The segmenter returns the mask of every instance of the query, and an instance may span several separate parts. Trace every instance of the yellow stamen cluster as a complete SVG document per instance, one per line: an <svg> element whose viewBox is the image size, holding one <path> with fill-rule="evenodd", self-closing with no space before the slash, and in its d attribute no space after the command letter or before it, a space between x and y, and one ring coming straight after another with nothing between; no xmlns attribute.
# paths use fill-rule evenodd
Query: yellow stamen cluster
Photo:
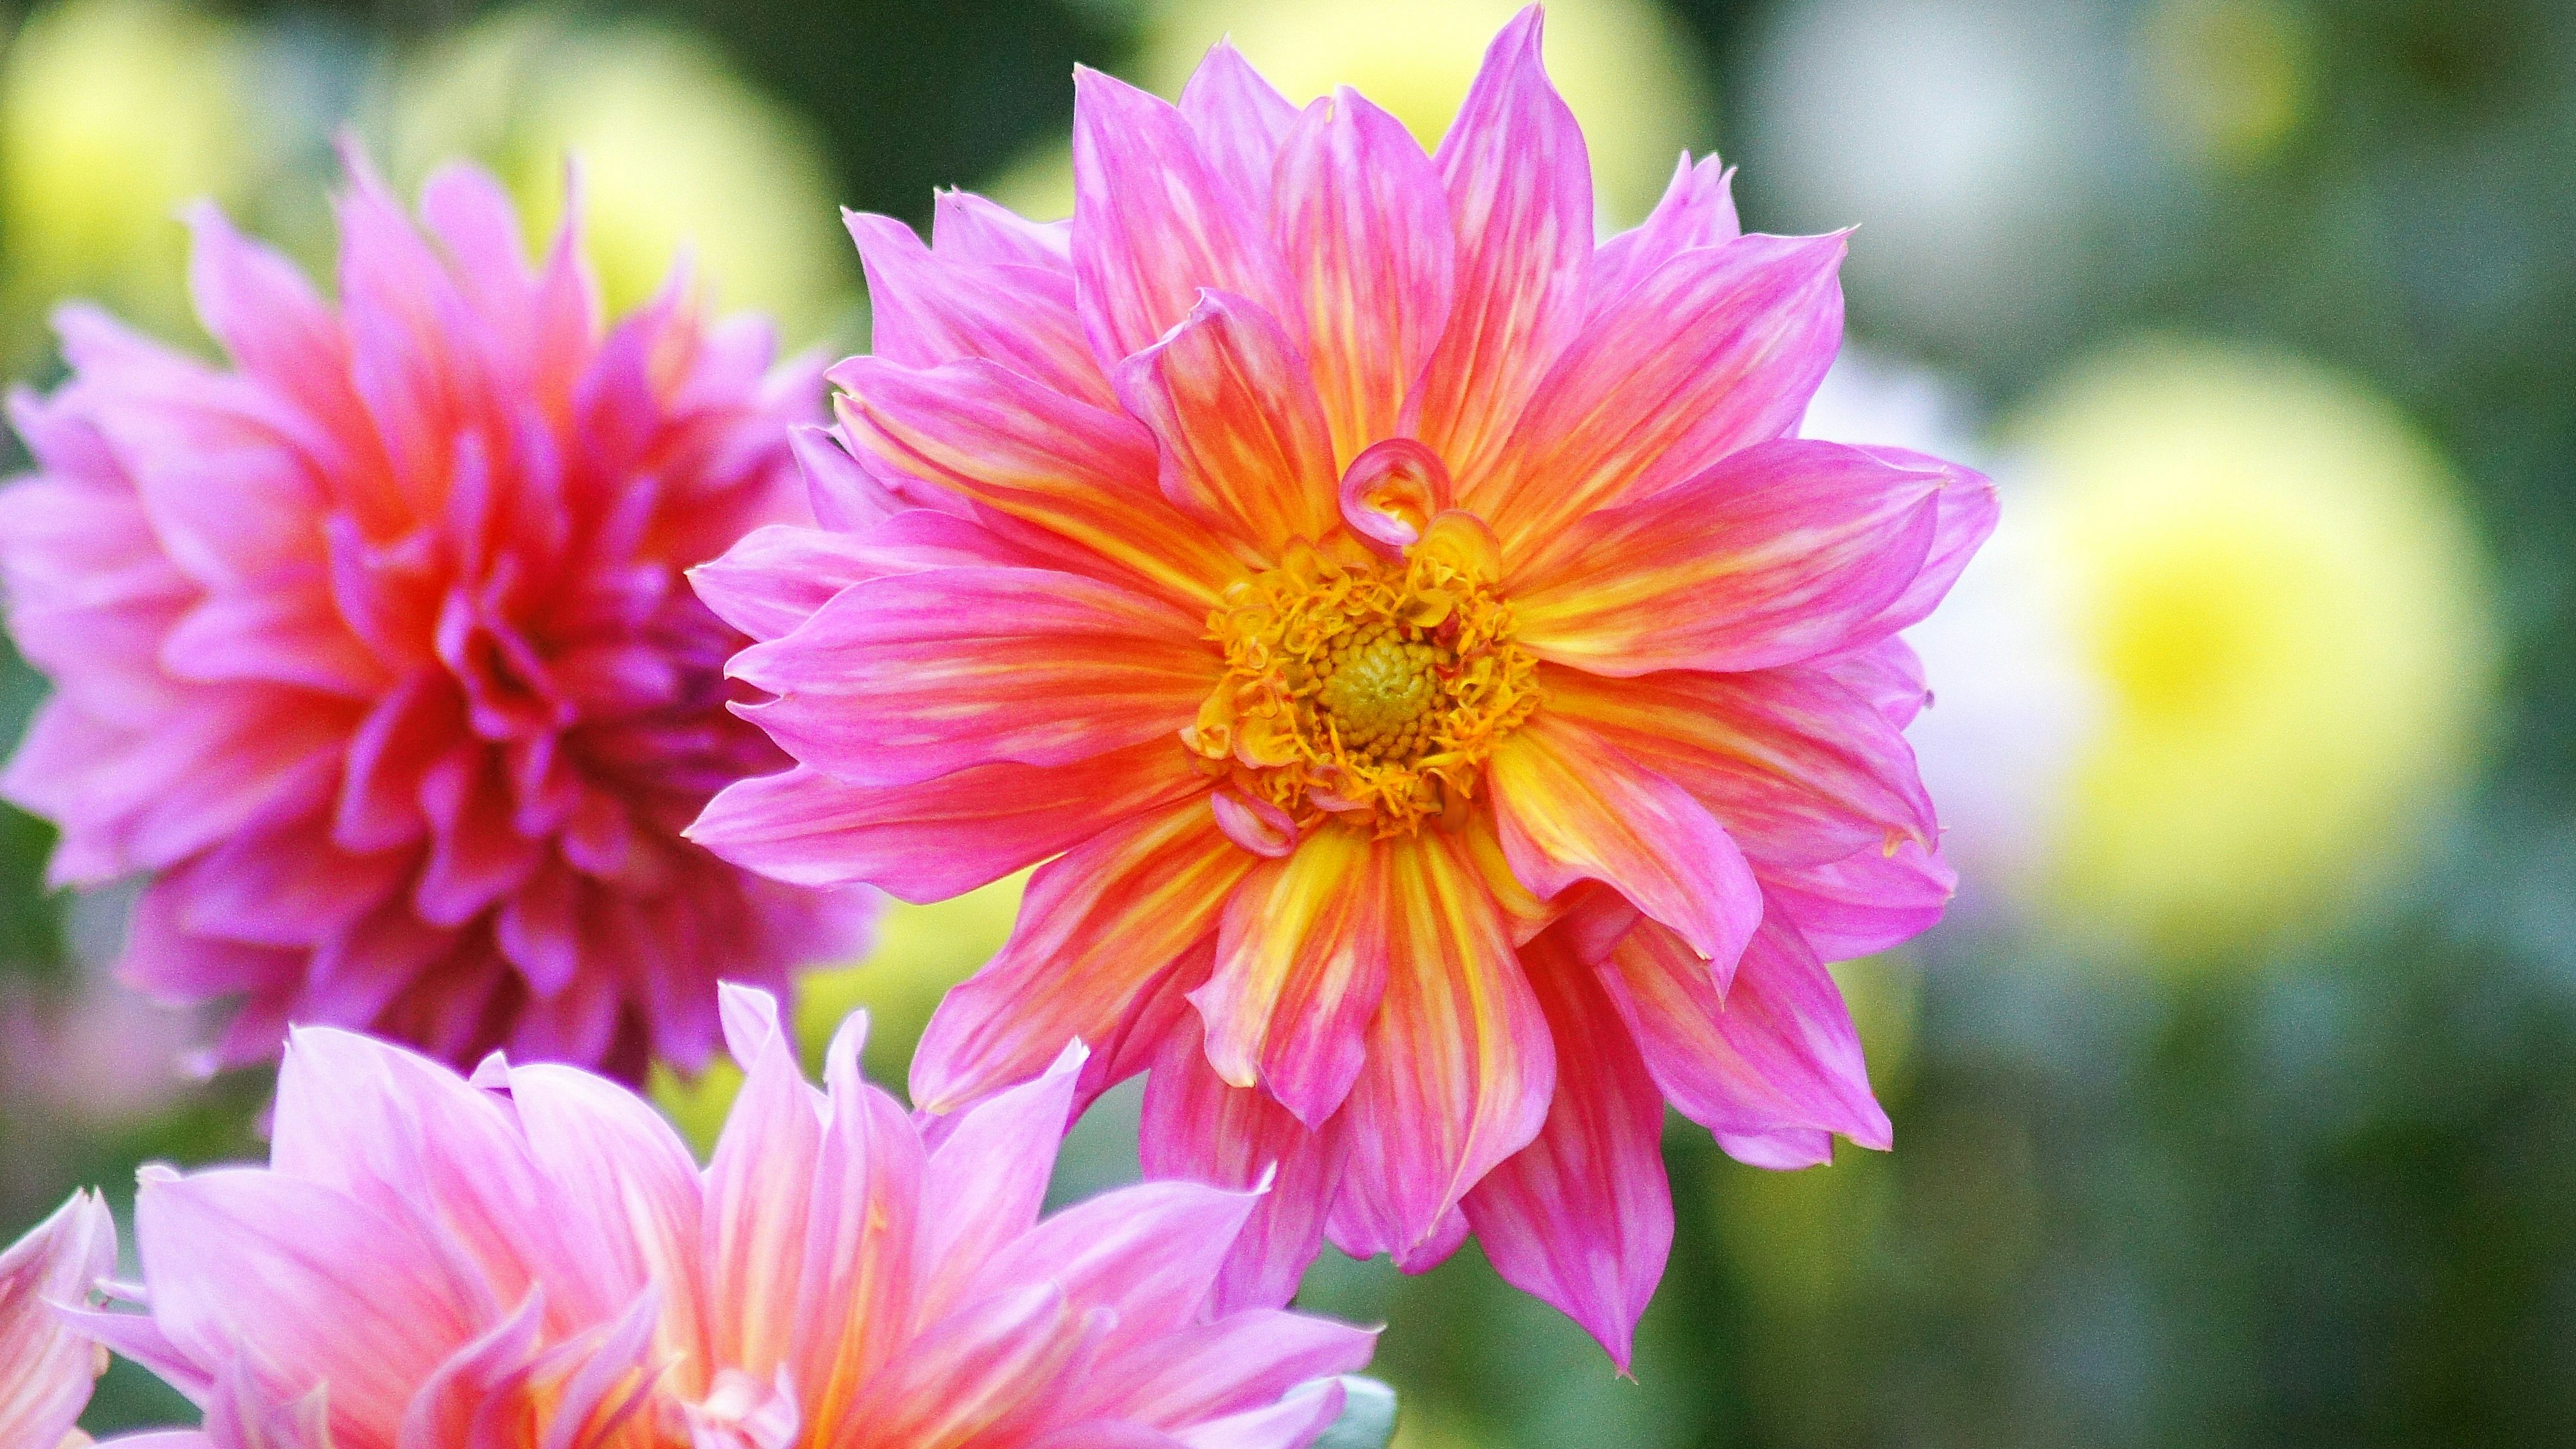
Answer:
<svg viewBox="0 0 2576 1449"><path fill-rule="evenodd" d="M1512 642L1513 609L1492 587L1491 539L1461 514L1445 535L1436 530L1399 562L1384 562L1352 546L1336 555L1300 542L1277 566L1236 582L1209 618L1210 637L1224 653L1229 671L1184 737L1211 774L1227 774L1244 794L1279 807L1304 827L1329 815L1372 827L1380 837L1412 833L1428 819L1461 824L1487 755L1540 704L1533 658Z"/></svg>

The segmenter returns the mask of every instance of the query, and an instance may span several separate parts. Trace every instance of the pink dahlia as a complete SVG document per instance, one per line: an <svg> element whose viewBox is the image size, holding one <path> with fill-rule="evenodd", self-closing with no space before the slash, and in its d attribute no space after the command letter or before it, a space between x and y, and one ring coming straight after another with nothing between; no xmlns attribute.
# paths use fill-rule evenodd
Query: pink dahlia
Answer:
<svg viewBox="0 0 2576 1449"><path fill-rule="evenodd" d="M285 1051L270 1164L181 1175L147 1168L135 1215L147 1313L82 1314L81 1326L205 1406L204 1432L160 1441L171 1449L659 1449L1019 1449L1300 1449L1341 1412L1340 1374L1366 1363L1372 1333L1279 1310L1205 1313L1212 1281L1253 1206L1251 1195L1173 1181L1115 1191L1040 1221L1040 1205L1083 1061L1077 1049L1039 1078L960 1114L932 1147L897 1103L857 1074L864 1016L846 1022L827 1055L824 1091L805 1082L771 997L730 983L721 990L724 1034L748 1078L705 1170L650 1105L616 1084L567 1066L486 1061L471 1079L398 1047L325 1027L296 1029Z"/></svg>
<svg viewBox="0 0 2576 1449"><path fill-rule="evenodd" d="M426 241L379 179L353 159L336 307L208 206L192 214L197 309L233 365L217 368L74 306L57 319L72 377L51 395L10 399L37 469L0 494L0 568L18 646L56 685L0 783L0 793L61 826L52 879L82 885L148 872L122 969L133 985L175 1000L243 999L215 1055L225 1065L274 1055L288 1021L365 1027L464 1062L494 1047L636 1074L652 1052L695 1065L713 1046L717 975L784 987L789 968L848 948L862 898L796 889L734 869L679 835L718 787L786 763L757 730L727 714L723 659L744 641L691 596L680 575L760 524L807 516L784 432L822 393L811 366L774 367L765 323L708 323L682 283L605 331L570 227L532 270L509 202L484 173L450 168L425 188Z"/></svg>
<svg viewBox="0 0 2576 1449"><path fill-rule="evenodd" d="M46 1449L85 1442L73 1433L101 1364L97 1348L70 1327L63 1311L87 1305L93 1285L116 1268L116 1232L107 1208L95 1196L77 1194L45 1222L0 1255L0 1445L13 1449Z"/></svg>
<svg viewBox="0 0 2576 1449"><path fill-rule="evenodd" d="M1089 1087L1150 1067L1143 1149L1152 1171L1236 1186L1279 1172L1226 1281L1232 1301L1282 1301L1323 1239L1418 1270L1476 1231L1500 1272L1577 1316L1622 1364L1672 1231L1658 1138L1668 1100L1748 1161L1783 1167L1826 1161L1834 1132L1877 1147L1890 1138L1826 960L1887 947L1937 918L1952 883L1902 729L1926 695L1899 630L1927 614L1993 521L1986 480L1930 457L1791 437L1839 342L1841 237L1739 236L1725 172L1687 161L1647 223L1597 246L1583 137L1541 70L1535 9L1504 31L1436 156L1350 90L1296 110L1222 45L1172 106L1097 73L1078 76L1075 217L1034 226L972 197L943 197L931 247L884 218L853 218L875 302L877 353L837 367L839 435L804 439L821 528L770 527L695 575L702 598L759 641L731 669L769 697L746 708L798 764L727 789L690 833L728 857L798 883L869 881L909 900L944 896L1042 860L1009 947L943 1004L912 1067L915 1100L944 1112L1041 1071L1069 1038L1099 1043Z"/></svg>

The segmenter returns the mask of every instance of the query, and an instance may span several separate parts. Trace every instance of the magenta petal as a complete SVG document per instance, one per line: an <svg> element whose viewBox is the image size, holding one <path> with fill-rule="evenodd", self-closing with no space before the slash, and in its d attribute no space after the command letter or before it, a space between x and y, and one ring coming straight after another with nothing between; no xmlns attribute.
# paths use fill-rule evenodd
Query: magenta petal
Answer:
<svg viewBox="0 0 2576 1449"><path fill-rule="evenodd" d="M891 218L849 211L844 217L861 253L870 293L872 354L904 367L925 368L967 358L987 359L1064 394L1107 407L1112 401L1108 380L1085 341L1072 278L1059 271L1023 265L992 265L939 256L922 244L910 227Z"/></svg>
<svg viewBox="0 0 2576 1449"><path fill-rule="evenodd" d="M1885 950L1909 940L1938 921L1957 886L1957 874L1939 854L1909 840L1892 852L1869 846L1837 861L1811 866L1766 866L1761 873L1772 908L1788 915L1819 954L1830 960L1844 960Z"/></svg>
<svg viewBox="0 0 2576 1449"><path fill-rule="evenodd" d="M1273 180L1279 154L1298 118L1299 110L1264 79L1226 38L1213 46L1185 84L1177 109L1189 123L1212 169L1229 184L1256 217L1266 217L1272 202Z"/></svg>
<svg viewBox="0 0 2576 1449"><path fill-rule="evenodd" d="M1592 312L1596 315L1604 308L1621 300L1627 289L1681 252L1698 247L1719 246L1742 234L1730 189L1734 168L1723 166L1714 154L1694 162L1684 153L1664 196L1643 224L1603 242L1595 253L1589 280Z"/></svg>
<svg viewBox="0 0 2576 1449"><path fill-rule="evenodd" d="M1160 489L1174 505L1268 552L1292 538L1323 539L1338 520L1338 498L1333 446L1308 372L1280 324L1256 304L1228 292L1203 290L1185 321L1118 368L1118 396L1128 412L1152 428L1161 444Z"/></svg>
<svg viewBox="0 0 2576 1449"><path fill-rule="evenodd" d="M1671 1198L1661 1154L1663 1098L1609 999L1581 962L1543 936L1522 951L1558 1046L1561 1069L1546 1125L1532 1144L1491 1171L1462 1202L1468 1220L1500 1277L1562 1309L1594 1335L1623 1374L1629 1368L1634 1328L1662 1275L1674 1232Z"/></svg>
<svg viewBox="0 0 2576 1449"><path fill-rule="evenodd" d="M1308 329L1300 341L1330 428L1337 469L1397 430L1403 406L1448 324L1456 282L1456 250L1448 201L1438 172L1402 123L1348 88L1308 108L1288 137L1277 164L1275 234L1302 299Z"/></svg>
<svg viewBox="0 0 2576 1449"><path fill-rule="evenodd" d="M1546 76L1540 59L1542 17L1531 5L1498 35L1435 158L1448 196L1456 242L1454 312L1423 378L1418 435L1445 457L1466 498L1475 498L1551 364L1582 325L1586 276L1593 252L1594 214L1588 155L1580 128Z"/></svg>
<svg viewBox="0 0 2576 1449"><path fill-rule="evenodd" d="M1142 350L1189 314L1201 288L1219 288L1251 298L1295 329L1294 298L1261 217L1207 159L1188 120L1168 103L1097 71L1077 67L1073 155L1077 196L1073 256L1083 320L1094 354L1106 370Z"/></svg>
<svg viewBox="0 0 2576 1449"><path fill-rule="evenodd" d="M1152 741L1056 768L1005 762L981 765L908 786L854 786L807 766L738 782L717 796L687 834L727 860L793 884L820 886L866 882L914 903L947 899L1059 854L1112 824L1204 788L1167 741Z"/></svg>
<svg viewBox="0 0 2576 1449"><path fill-rule="evenodd" d="M1033 222L980 195L952 188L936 193L932 248L937 255L968 263L1030 266L1071 275L1070 226L1064 221Z"/></svg>
<svg viewBox="0 0 2576 1449"><path fill-rule="evenodd" d="M1916 579L1862 631L1863 636L1887 637L1926 618L1948 592L1972 556L1993 531L2000 514L1994 484L1982 473L1917 452L1889 447L1864 447L1862 451L1892 466L1935 473L1943 478L1932 540Z"/></svg>
<svg viewBox="0 0 2576 1449"><path fill-rule="evenodd" d="M1649 498L1743 449L1793 432L1840 345L1843 310L1837 272L1846 248L1845 237L1783 238L1758 235L1679 253L1640 279L1588 321L1557 361L1515 437L1509 464L1485 492L1461 490L1472 504L1483 503L1506 549L1548 539L1588 512L1624 501Z"/></svg>
<svg viewBox="0 0 2576 1449"><path fill-rule="evenodd" d="M778 698L743 710L798 760L860 785L906 785L998 761L1061 766L1158 738L1169 739L1192 720L1214 682L1219 660L1197 638L1200 621L1151 596L1070 574L1015 568L945 568L868 580L841 591L794 633L738 653L728 672Z"/></svg>
<svg viewBox="0 0 2576 1449"><path fill-rule="evenodd" d="M1219 1309L1221 1317L1181 1329L1166 1340L1163 1352L1151 1358L1138 1357L1113 1366L1086 1387L1085 1400L1102 1413L1145 1423L1187 1424L1226 1416L1268 1403L1310 1381L1360 1370L1371 1360L1377 1332L1269 1308L1230 1313Z"/></svg>
<svg viewBox="0 0 2576 1449"><path fill-rule="evenodd" d="M1685 1115L1721 1134L1771 1134L1791 1129L1837 1132L1864 1146L1884 1149L1891 1141L1889 1121L1870 1090L1857 1033L1832 977L1794 926L1776 916L1765 919L1723 995L1702 962L1673 934L1650 922L1639 925L1599 969L1600 978L1638 1044L1643 1060L1668 1099Z"/></svg>

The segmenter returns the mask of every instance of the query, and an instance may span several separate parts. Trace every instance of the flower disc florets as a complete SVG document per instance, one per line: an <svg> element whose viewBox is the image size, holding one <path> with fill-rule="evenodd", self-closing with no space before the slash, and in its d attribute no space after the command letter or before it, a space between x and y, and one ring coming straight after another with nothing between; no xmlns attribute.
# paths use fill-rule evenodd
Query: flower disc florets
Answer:
<svg viewBox="0 0 2576 1449"><path fill-rule="evenodd" d="M1475 556L1491 545L1481 526L1461 518L1396 561L1385 562L1352 547L1346 557L1299 542L1278 565L1236 582L1209 616L1210 636L1225 654L1228 672L1184 738L1211 766L1229 770L1244 793L1286 812L1302 829L1330 815L1369 825L1379 837L1413 833L1428 817L1459 823L1491 748L1537 709L1536 660L1513 641L1513 612Z"/></svg>

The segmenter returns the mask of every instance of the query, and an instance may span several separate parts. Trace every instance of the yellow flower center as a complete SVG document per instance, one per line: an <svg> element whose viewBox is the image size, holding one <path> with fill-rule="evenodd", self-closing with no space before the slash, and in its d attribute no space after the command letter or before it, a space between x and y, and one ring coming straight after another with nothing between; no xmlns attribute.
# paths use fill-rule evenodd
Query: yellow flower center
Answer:
<svg viewBox="0 0 2576 1449"><path fill-rule="evenodd" d="M1412 833L1427 820L1460 823L1492 748L1540 706L1533 658L1512 641L1513 610L1493 586L1492 541L1471 518L1449 514L1399 561L1379 560L1352 546L1335 555L1300 542L1279 565L1235 582L1209 617L1210 638L1224 653L1228 672L1184 737L1211 774L1223 774L1247 797L1275 806L1304 828L1330 816L1370 826L1380 837Z"/></svg>

